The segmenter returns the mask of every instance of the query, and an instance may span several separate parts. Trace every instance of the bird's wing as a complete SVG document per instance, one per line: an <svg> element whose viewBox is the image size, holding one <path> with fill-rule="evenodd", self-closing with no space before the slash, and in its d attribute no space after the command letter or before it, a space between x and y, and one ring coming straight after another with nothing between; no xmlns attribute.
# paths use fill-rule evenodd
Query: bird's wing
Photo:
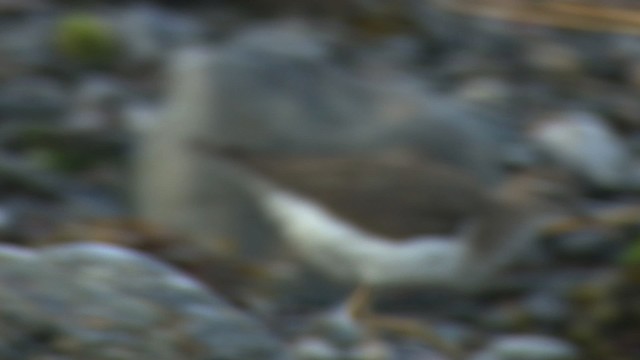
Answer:
<svg viewBox="0 0 640 360"><path fill-rule="evenodd" d="M390 155L357 155L337 156L299 155L278 155L235 151L226 153L234 155L226 158L250 169L279 187L320 203L335 215L348 219L355 225L374 233L396 239L401 239L417 235L450 232L464 220L477 211L483 200L483 192L481 186L460 171L441 164L421 158L410 153L394 153Z"/></svg>

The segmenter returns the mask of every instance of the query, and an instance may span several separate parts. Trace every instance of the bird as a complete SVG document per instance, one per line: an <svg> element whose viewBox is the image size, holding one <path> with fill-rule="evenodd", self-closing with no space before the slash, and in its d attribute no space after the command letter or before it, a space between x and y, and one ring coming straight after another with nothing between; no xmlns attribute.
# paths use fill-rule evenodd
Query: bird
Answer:
<svg viewBox="0 0 640 360"><path fill-rule="evenodd" d="M506 264L512 250L508 245L522 243L524 247L537 230L575 210L575 200L577 196L568 184L568 178L549 171L531 172L512 177L493 192L458 169L418 156L415 152L399 150L367 154L275 154L247 151L232 147L221 147L200 142L199 147L227 162L242 172L259 204L281 232L288 245L310 264L338 280L364 283L373 287L382 287L439 284L453 284L470 258L481 257L486 266Z"/></svg>
<svg viewBox="0 0 640 360"><path fill-rule="evenodd" d="M567 176L551 170L529 171L512 177L495 188L484 186L459 170L406 149L354 154L289 154L254 151L232 146L220 146L196 139L193 143L198 152L211 155L227 164L243 178L268 217L276 224L288 246L303 260L331 278L360 286L344 305L355 317L368 312L367 306L372 291L391 288L440 287L473 291L486 285L496 273L508 266L530 246L544 227L579 212L578 196Z"/></svg>

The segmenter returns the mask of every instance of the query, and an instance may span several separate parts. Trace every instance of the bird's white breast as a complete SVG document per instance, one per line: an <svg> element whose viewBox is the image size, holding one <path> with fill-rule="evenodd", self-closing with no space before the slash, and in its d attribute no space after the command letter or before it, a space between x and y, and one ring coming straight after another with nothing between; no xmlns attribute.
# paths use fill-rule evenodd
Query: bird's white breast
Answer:
<svg viewBox="0 0 640 360"><path fill-rule="evenodd" d="M362 282L375 286L390 286L425 283L448 283L457 275L464 256L464 242L454 239L434 236L410 240L403 242L395 242L366 232L336 217L320 206L308 200L286 192L276 191L264 196L262 202L268 213L279 226L290 246L310 264L339 279L354 282Z"/></svg>

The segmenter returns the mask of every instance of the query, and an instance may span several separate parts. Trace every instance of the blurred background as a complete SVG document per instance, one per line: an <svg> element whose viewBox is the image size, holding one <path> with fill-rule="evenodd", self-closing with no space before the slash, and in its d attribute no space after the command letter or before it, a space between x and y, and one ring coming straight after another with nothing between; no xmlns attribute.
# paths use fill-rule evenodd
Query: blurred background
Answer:
<svg viewBox="0 0 640 360"><path fill-rule="evenodd" d="M419 325L432 325L437 336L461 349L465 359L639 359L640 351L640 256L638 196L640 183L640 6L632 0L276 0L146 1L0 0L0 359L96 359L450 359L442 350L412 335L384 334L326 312L346 298L355 285L336 281L292 255L245 185L212 157L189 146L195 138L260 153L297 154L373 154L389 149L408 149L454 170L457 175L490 193L517 172L549 165L570 173L585 212L605 213L611 227L575 226L567 233L539 236L541 245L494 289L473 295L425 288L384 292L374 302L381 312L411 316Z"/></svg>

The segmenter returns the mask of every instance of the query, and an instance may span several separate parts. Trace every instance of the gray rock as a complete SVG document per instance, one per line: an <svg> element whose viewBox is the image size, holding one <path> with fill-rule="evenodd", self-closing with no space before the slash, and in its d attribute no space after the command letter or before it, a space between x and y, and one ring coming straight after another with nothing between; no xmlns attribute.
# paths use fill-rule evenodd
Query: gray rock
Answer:
<svg viewBox="0 0 640 360"><path fill-rule="evenodd" d="M543 324L554 325L559 325L568 320L571 310L569 306L565 300L559 296L550 292L538 292L527 297L522 304L523 310L534 322Z"/></svg>
<svg viewBox="0 0 640 360"><path fill-rule="evenodd" d="M587 229L582 231L576 232L559 237L553 244L556 253L566 258L577 260L589 260L606 258L606 256L611 255L614 248L614 244L611 238L611 234L593 229Z"/></svg>
<svg viewBox="0 0 640 360"><path fill-rule="evenodd" d="M501 331L511 331L522 328L523 325L527 319L523 308L515 305L500 305L485 311L478 316L479 323L485 328Z"/></svg>
<svg viewBox="0 0 640 360"><path fill-rule="evenodd" d="M565 44L556 43L549 41L531 42L526 50L527 54L525 58L531 68L540 73L555 76L577 76L583 71L582 66L582 60L579 53L569 45Z"/></svg>
<svg viewBox="0 0 640 360"><path fill-rule="evenodd" d="M0 14L16 14L27 13L39 10L44 10L49 6L48 1L44 0L0 0Z"/></svg>
<svg viewBox="0 0 640 360"><path fill-rule="evenodd" d="M111 78L94 76L86 78L75 90L71 107L71 113L67 118L67 125L71 128L77 130L99 130L113 128L119 124L120 116L125 98L127 94L124 87L118 82Z"/></svg>
<svg viewBox="0 0 640 360"><path fill-rule="evenodd" d="M595 186L606 189L621 189L628 183L629 179L628 169L630 164L630 154L624 143L616 133L609 127L605 121L596 115L586 112L567 112L541 120L532 129L530 135L533 142L545 153L558 163L574 171Z"/></svg>
<svg viewBox="0 0 640 360"><path fill-rule="evenodd" d="M337 360L341 359L340 351L328 342L320 338L304 338L293 344L292 351L296 358L300 360Z"/></svg>
<svg viewBox="0 0 640 360"><path fill-rule="evenodd" d="M28 70L39 67L50 66L53 58L49 43L53 26L51 18L40 16L33 16L19 21L9 21L3 20L2 26L0 26L0 50L1 60L0 77L4 78L11 77L28 72Z"/></svg>
<svg viewBox="0 0 640 360"><path fill-rule="evenodd" d="M393 359L393 353L390 347L386 343L379 341L368 341L359 345L352 349L350 349L345 358L349 360L389 360Z"/></svg>
<svg viewBox="0 0 640 360"><path fill-rule="evenodd" d="M338 310L331 312L326 315L319 318L313 326L315 331L333 344L341 348L346 348L351 347L365 340L367 333L366 329L342 309L338 309Z"/></svg>
<svg viewBox="0 0 640 360"><path fill-rule="evenodd" d="M484 350L472 357L473 360L563 360L578 359L579 355L577 349L572 345L562 340L549 337L534 335L509 335L495 340Z"/></svg>
<svg viewBox="0 0 640 360"><path fill-rule="evenodd" d="M526 168L535 166L540 160L538 155L534 148L525 142L521 142L517 143L509 144L504 147L505 150L503 155L503 159L505 166L516 168Z"/></svg>
<svg viewBox="0 0 640 360"><path fill-rule="evenodd" d="M122 111L122 115L125 128L132 133L137 134L142 134L152 127L158 121L158 110L156 105L143 102L134 102L126 105Z"/></svg>
<svg viewBox="0 0 640 360"><path fill-rule="evenodd" d="M397 35L381 39L372 46L364 49L358 57L358 63L369 63L374 64L373 68L381 68L410 69L416 66L423 55L423 43L415 37L407 35Z"/></svg>
<svg viewBox="0 0 640 360"><path fill-rule="evenodd" d="M0 206L0 232L4 232L5 231L14 225L15 221L15 215L13 211L9 208L3 204L1 205Z"/></svg>
<svg viewBox="0 0 640 360"><path fill-rule="evenodd" d="M480 104L491 105L501 105L509 101L512 91L508 84L498 78L486 77L482 77L471 79L462 84L457 91L457 96L464 100Z"/></svg>
<svg viewBox="0 0 640 360"><path fill-rule="evenodd" d="M159 62L172 49L188 44L193 44L203 39L204 27L198 22L196 17L182 16L176 13L167 12L160 8L149 4L138 4L124 8L120 13L116 14L114 22L124 42L128 59L133 64L146 64Z"/></svg>
<svg viewBox="0 0 640 360"><path fill-rule="evenodd" d="M63 85L54 80L46 78L28 77L23 77L5 83L0 86L0 116L7 118L18 119L22 120L27 119L45 120L49 121L59 118L64 112L70 101L67 91Z"/></svg>
<svg viewBox="0 0 640 360"><path fill-rule="evenodd" d="M321 34L314 28L301 21L293 20L286 20L273 25L263 26L257 26L241 32L235 36L232 42L227 45L235 53L249 55L267 56L267 60L273 61L273 58L278 58L283 61L307 61L315 63L327 58L330 54L328 46L332 34ZM260 67L260 62L255 62L256 66Z"/></svg>
<svg viewBox="0 0 640 360"><path fill-rule="evenodd" d="M196 281L164 264L140 253L106 245L82 243L43 249L39 252L4 247L0 247L0 256L3 260L0 266L0 300L3 305L0 311L0 353L3 359L20 359L57 354L69 359L281 359L285 357L279 343L256 321L234 309Z"/></svg>
<svg viewBox="0 0 640 360"><path fill-rule="evenodd" d="M631 190L636 191L640 190L640 161L634 160L630 167L630 171L629 188Z"/></svg>

